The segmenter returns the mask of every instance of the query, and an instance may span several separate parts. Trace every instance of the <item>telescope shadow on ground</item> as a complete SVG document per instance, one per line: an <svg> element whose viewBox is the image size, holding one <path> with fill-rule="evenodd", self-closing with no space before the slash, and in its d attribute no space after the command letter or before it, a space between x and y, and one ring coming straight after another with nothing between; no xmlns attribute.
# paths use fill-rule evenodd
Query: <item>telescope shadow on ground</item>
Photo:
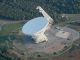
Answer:
<svg viewBox="0 0 80 60"><path fill-rule="evenodd" d="M29 44L27 43L31 44L29 43L34 44L35 44L35 40L31 37L33 36L27 35L25 36L24 37L24 43L27 44L25 43Z"/></svg>

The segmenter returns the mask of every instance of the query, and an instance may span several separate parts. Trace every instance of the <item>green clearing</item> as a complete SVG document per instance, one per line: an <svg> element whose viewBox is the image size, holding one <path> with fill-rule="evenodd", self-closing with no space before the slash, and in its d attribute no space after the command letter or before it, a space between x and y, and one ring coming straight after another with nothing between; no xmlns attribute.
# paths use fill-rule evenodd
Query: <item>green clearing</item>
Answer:
<svg viewBox="0 0 80 60"><path fill-rule="evenodd" d="M11 32L16 31L20 30L18 29L22 27L22 24L20 23L15 23L13 24L7 24L3 26L1 32L0 30L0 35L7 35Z"/></svg>
<svg viewBox="0 0 80 60"><path fill-rule="evenodd" d="M2 28L0 32L0 42L6 42L4 41L9 40L9 36L12 41L15 37L15 34L13 34L19 32L19 31L21 28L23 24L21 23L15 23L13 24L6 24L3 26L2 27Z"/></svg>

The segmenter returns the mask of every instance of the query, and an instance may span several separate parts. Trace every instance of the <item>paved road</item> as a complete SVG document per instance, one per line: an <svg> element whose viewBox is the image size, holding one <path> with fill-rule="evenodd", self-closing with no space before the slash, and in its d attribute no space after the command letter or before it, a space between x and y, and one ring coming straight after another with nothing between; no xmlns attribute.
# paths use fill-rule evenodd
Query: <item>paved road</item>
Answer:
<svg viewBox="0 0 80 60"><path fill-rule="evenodd" d="M4 20L0 20L0 24L4 24L2 25L7 24L11 24L23 22L27 22L27 20L26 20L14 21Z"/></svg>

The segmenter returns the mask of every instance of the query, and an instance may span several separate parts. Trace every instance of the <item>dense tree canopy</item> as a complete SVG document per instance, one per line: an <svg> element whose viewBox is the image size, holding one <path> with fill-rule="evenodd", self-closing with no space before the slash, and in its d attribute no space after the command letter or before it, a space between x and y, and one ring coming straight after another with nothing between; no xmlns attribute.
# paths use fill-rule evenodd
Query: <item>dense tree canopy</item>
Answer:
<svg viewBox="0 0 80 60"><path fill-rule="evenodd" d="M54 17L55 12L58 13L72 13L70 14L75 13L80 13L80 1L78 0L0 0L0 18L4 18L16 20L22 20L27 19L27 20L32 18L35 17L40 16L40 15L36 9L35 10L36 6L40 5L42 7L46 10L47 13L48 11L49 15L52 15L50 16Z"/></svg>

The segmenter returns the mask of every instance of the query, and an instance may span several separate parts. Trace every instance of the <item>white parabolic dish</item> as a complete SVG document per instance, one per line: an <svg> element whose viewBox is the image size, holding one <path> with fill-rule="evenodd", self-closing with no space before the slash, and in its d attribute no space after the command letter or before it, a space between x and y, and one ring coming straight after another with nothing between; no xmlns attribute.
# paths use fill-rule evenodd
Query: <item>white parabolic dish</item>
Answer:
<svg viewBox="0 0 80 60"><path fill-rule="evenodd" d="M43 17L39 17L35 18L31 20L24 24L24 26L22 28L22 32L27 35L27 34L31 35L36 33L40 31L47 25L48 21L49 20L45 20L47 19Z"/></svg>

